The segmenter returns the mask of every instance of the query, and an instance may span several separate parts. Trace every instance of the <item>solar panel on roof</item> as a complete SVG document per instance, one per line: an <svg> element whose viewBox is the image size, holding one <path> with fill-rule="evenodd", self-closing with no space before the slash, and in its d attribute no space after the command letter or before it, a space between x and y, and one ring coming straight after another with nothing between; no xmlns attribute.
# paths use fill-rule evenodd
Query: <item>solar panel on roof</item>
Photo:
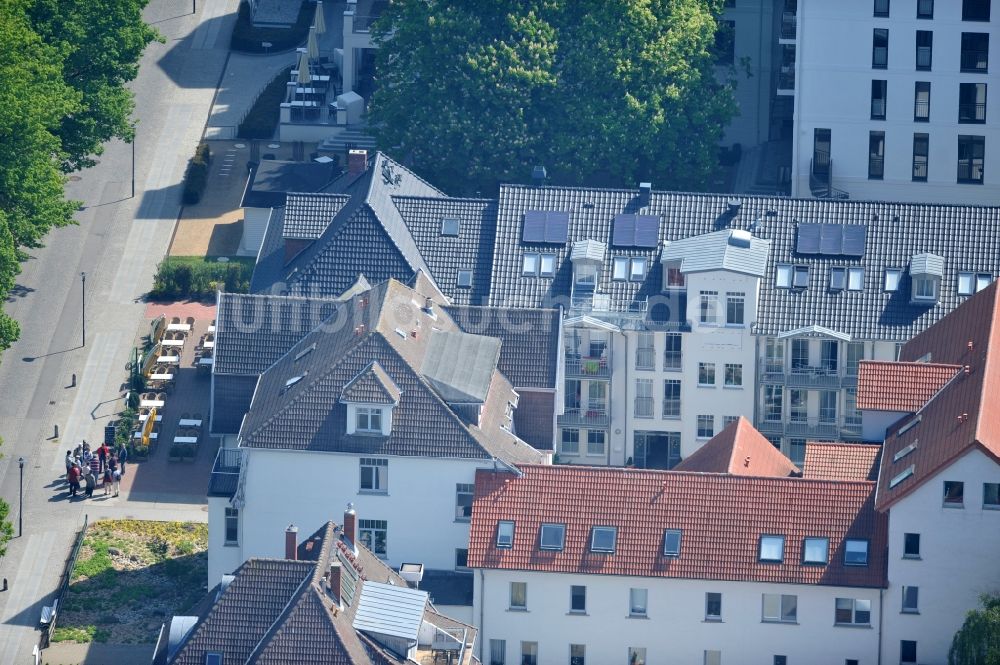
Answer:
<svg viewBox="0 0 1000 665"><path fill-rule="evenodd" d="M620 247L643 247L654 248L658 246L660 217L654 215L620 214L614 217L612 245Z"/></svg>
<svg viewBox="0 0 1000 665"><path fill-rule="evenodd" d="M797 230L796 252L800 254L814 254L830 256L843 256L860 257L864 255L866 234L866 227L862 225L822 223L803 223L798 225Z"/></svg>
<svg viewBox="0 0 1000 665"><path fill-rule="evenodd" d="M565 244L568 236L569 213L564 211L526 211L524 215L522 234L522 242L534 243Z"/></svg>

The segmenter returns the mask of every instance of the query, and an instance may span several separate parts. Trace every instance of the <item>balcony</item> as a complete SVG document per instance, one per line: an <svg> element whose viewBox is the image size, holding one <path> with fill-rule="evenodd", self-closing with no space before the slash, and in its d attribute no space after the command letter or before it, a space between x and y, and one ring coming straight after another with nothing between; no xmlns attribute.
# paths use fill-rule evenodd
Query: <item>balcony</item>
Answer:
<svg viewBox="0 0 1000 665"><path fill-rule="evenodd" d="M242 461L243 451L238 448L220 448L214 461L209 484L208 495L232 498L237 488Z"/></svg>
<svg viewBox="0 0 1000 665"><path fill-rule="evenodd" d="M773 384L781 384L795 388L836 389L843 387L855 387L857 382L856 369L854 374L839 372L836 368L822 367L798 367L786 372L781 364L766 363L763 368L762 381Z"/></svg>
<svg viewBox="0 0 1000 665"><path fill-rule="evenodd" d="M781 19L781 24L779 34L779 40L796 40L796 32L797 16L795 11L786 11L788 10L782 12Z"/></svg>
<svg viewBox="0 0 1000 665"><path fill-rule="evenodd" d="M987 72L988 64L988 50L962 50L960 57L960 66L962 72L974 72L983 73Z"/></svg>
<svg viewBox="0 0 1000 665"><path fill-rule="evenodd" d="M573 426L607 428L610 424L610 415L606 408L594 407L585 409L579 408L571 408L567 407L564 414L558 416L558 424L561 426Z"/></svg>
<svg viewBox="0 0 1000 665"><path fill-rule="evenodd" d="M963 123L980 124L985 123L986 115L986 103L959 103L959 123Z"/></svg>
<svg viewBox="0 0 1000 665"><path fill-rule="evenodd" d="M656 357L654 348L638 348L636 352L636 370L655 370L655 361Z"/></svg>
<svg viewBox="0 0 1000 665"><path fill-rule="evenodd" d="M635 397L634 416L637 418L652 418L654 405L652 397Z"/></svg>
<svg viewBox="0 0 1000 665"><path fill-rule="evenodd" d="M778 94L793 94L795 89L795 69L794 65L782 65L778 75L777 90Z"/></svg>
<svg viewBox="0 0 1000 665"><path fill-rule="evenodd" d="M565 373L568 378L605 379L610 379L611 373L611 368L607 358L603 357L581 357L574 354L567 354L565 358Z"/></svg>

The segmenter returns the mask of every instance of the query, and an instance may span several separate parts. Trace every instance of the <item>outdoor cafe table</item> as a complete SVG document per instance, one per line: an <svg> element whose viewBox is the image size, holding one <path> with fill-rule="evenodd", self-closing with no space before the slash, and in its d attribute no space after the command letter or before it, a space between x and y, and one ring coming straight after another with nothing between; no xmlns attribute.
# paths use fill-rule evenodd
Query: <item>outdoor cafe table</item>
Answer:
<svg viewBox="0 0 1000 665"><path fill-rule="evenodd" d="M148 419L149 415L147 414L140 414L139 417L139 421L144 423ZM163 416L159 414L155 416L155 422L161 422Z"/></svg>
<svg viewBox="0 0 1000 665"><path fill-rule="evenodd" d="M202 419L180 419L178 425L178 426L183 428L187 427L194 428L200 428L202 425Z"/></svg>
<svg viewBox="0 0 1000 665"><path fill-rule="evenodd" d="M199 359L199 365L204 366L213 366L214 359L210 357L203 357Z"/></svg>
<svg viewBox="0 0 1000 665"><path fill-rule="evenodd" d="M145 399L140 401L140 407L151 407L162 408L166 403L162 400L151 400Z"/></svg>
<svg viewBox="0 0 1000 665"><path fill-rule="evenodd" d="M198 437L184 436L175 436L172 443L179 444L198 444Z"/></svg>
<svg viewBox="0 0 1000 665"><path fill-rule="evenodd" d="M214 340L208 340L204 342L203 347L207 349L211 349L214 348L215 342Z"/></svg>
<svg viewBox="0 0 1000 665"><path fill-rule="evenodd" d="M167 364L178 364L180 359L179 356L169 355L171 356L160 356L156 359L158 363Z"/></svg>
<svg viewBox="0 0 1000 665"><path fill-rule="evenodd" d="M162 340L160 345L167 347L181 347L185 344L184 340Z"/></svg>
<svg viewBox="0 0 1000 665"><path fill-rule="evenodd" d="M168 381L172 381L174 379L174 375L171 373L156 373L152 374L148 377L152 380Z"/></svg>
<svg viewBox="0 0 1000 665"><path fill-rule="evenodd" d="M207 331L209 333L214 333L216 330L216 326L214 325L209 325Z"/></svg>
<svg viewBox="0 0 1000 665"><path fill-rule="evenodd" d="M172 331L189 332L191 329L191 325L186 323L175 323L167 325L166 331Z"/></svg>
<svg viewBox="0 0 1000 665"><path fill-rule="evenodd" d="M141 439L143 435L142 431L137 431L133 433L133 439ZM158 432L153 432L149 434L149 438L154 440L158 438Z"/></svg>

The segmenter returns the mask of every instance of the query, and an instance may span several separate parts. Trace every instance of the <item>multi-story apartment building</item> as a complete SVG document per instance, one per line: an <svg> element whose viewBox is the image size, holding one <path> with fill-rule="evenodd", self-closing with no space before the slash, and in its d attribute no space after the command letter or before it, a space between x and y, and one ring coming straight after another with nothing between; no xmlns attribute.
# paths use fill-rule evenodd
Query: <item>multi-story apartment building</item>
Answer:
<svg viewBox="0 0 1000 665"><path fill-rule="evenodd" d="M481 660L488 665L610 664L653 665L664 663L877 663L885 581L886 519L874 511L875 483L866 477L839 479L789 477L798 470L745 421L730 426L692 457L691 472L560 466L522 466L523 474L481 472L477 474L469 563L475 570L474 620L480 632Z"/></svg>

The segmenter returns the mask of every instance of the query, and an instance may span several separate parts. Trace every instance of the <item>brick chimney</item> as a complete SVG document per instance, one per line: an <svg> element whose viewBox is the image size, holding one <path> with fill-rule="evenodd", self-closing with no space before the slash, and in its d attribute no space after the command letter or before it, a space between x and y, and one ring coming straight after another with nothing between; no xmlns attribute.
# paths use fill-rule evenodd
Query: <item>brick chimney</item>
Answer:
<svg viewBox="0 0 1000 665"><path fill-rule="evenodd" d="M349 175L358 175L367 170L368 164L368 154L367 150L361 149L352 149L348 151L347 165Z"/></svg>
<svg viewBox="0 0 1000 665"><path fill-rule="evenodd" d="M289 525L285 532L285 559L290 560L297 560L297 538L298 528L293 525Z"/></svg>
<svg viewBox="0 0 1000 665"><path fill-rule="evenodd" d="M329 566L328 582L330 595L339 606L341 603L341 576L342 568L340 562L332 562Z"/></svg>
<svg viewBox="0 0 1000 665"><path fill-rule="evenodd" d="M345 538L347 538L351 545L356 549L357 521L357 517L352 503L348 503L344 514L343 525L343 534Z"/></svg>

